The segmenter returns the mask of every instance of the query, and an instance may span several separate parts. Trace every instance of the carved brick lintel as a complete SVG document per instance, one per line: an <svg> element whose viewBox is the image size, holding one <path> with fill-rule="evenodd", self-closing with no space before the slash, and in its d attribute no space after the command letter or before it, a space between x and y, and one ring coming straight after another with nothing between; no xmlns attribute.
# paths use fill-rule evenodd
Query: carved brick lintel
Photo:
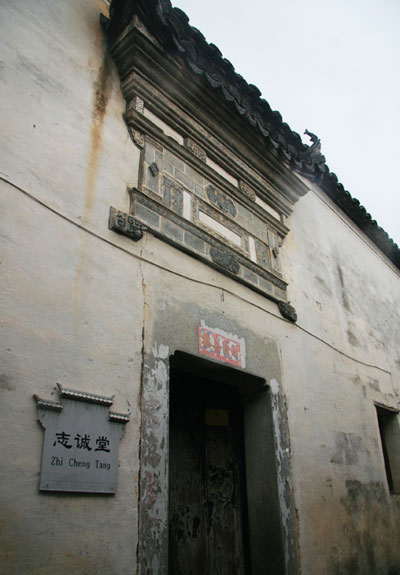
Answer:
<svg viewBox="0 0 400 575"><path fill-rule="evenodd" d="M135 111L142 114L144 113L144 102L139 96L135 96L127 103L126 112L133 111Z"/></svg>
<svg viewBox="0 0 400 575"><path fill-rule="evenodd" d="M185 138L184 142L184 146L194 155L199 159L205 163L207 159L207 155L204 149L191 139L189 138Z"/></svg>
<svg viewBox="0 0 400 575"><path fill-rule="evenodd" d="M132 213L147 226L149 232L202 261L211 265L227 275L236 279L250 288L276 301L286 301L286 283L264 267L261 263L257 264L242 253L237 252L233 247L226 247L223 241L216 237L210 232L199 227L196 223L183 218L181 213L182 205L181 198L174 187L174 198L171 194L172 190L164 197L167 205L162 205L159 199L151 198L134 188L130 190Z"/></svg>
<svg viewBox="0 0 400 575"><path fill-rule="evenodd" d="M218 264L229 271L234 274L238 274L239 270L240 270L240 266L235 257L231 254L225 250L212 247L210 250L210 254L212 261Z"/></svg>
<svg viewBox="0 0 400 575"><path fill-rule="evenodd" d="M244 181L243 180L239 180L239 189L250 199L254 201L256 200L256 194L254 190Z"/></svg>
<svg viewBox="0 0 400 575"><path fill-rule="evenodd" d="M139 148L143 148L145 144L145 139L144 135L140 132L138 130L134 129L132 125L128 125L128 129L130 136L132 140Z"/></svg>
<svg viewBox="0 0 400 575"><path fill-rule="evenodd" d="M144 231L146 231L147 227L128 214L117 210L110 206L109 225L109 229L121 234L127 236L133 240L136 241L140 240L143 236Z"/></svg>
<svg viewBox="0 0 400 575"><path fill-rule="evenodd" d="M287 319L293 323L297 321L297 314L295 309L290 303L284 302L279 302L278 305L282 316Z"/></svg>

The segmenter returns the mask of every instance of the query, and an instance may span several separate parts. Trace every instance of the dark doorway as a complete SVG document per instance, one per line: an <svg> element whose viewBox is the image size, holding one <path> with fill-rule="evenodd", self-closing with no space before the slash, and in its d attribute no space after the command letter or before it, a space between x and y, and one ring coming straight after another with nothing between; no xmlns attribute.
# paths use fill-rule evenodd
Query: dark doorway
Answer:
<svg viewBox="0 0 400 575"><path fill-rule="evenodd" d="M169 575L250 575L247 518L246 485L243 428L243 402L241 394L233 387L198 377L192 373L172 369L170 384L169 516Z"/></svg>
<svg viewBox="0 0 400 575"><path fill-rule="evenodd" d="M294 558L289 567L285 567L285 546L292 542L283 540L275 443L283 450L285 445L285 429L280 419L279 396L273 398L270 388L261 377L176 350L170 358L169 482L169 575L281 575L285 573L298 573ZM274 439L274 409L277 433L283 435ZM284 512L288 514L287 501ZM281 463L283 455L278 455Z"/></svg>

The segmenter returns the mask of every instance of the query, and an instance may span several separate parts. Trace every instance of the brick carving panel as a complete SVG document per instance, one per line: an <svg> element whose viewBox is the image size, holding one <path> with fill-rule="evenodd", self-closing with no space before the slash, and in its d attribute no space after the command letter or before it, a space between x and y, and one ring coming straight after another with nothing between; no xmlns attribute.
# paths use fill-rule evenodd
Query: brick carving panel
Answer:
<svg viewBox="0 0 400 575"><path fill-rule="evenodd" d="M173 180L167 176L163 176L163 200L164 204L176 213L182 216L183 210L183 187L178 184Z"/></svg>
<svg viewBox="0 0 400 575"><path fill-rule="evenodd" d="M214 187L213 185L209 184L206 188L207 197L213 205L219 208L222 212L231 216L235 219L237 211L233 202L228 196Z"/></svg>
<svg viewBox="0 0 400 575"><path fill-rule="evenodd" d="M225 188L210 179L209 171L193 167L183 154L179 155L150 137L145 135L138 189L131 189L131 216L155 235L215 267L224 273L275 300L286 302L286 284L283 280L280 272L278 235L257 212L248 201L240 202L240 194L244 193L243 184L232 194L231 183ZM203 155L191 140L185 140L185 147L198 157ZM250 190L246 190L246 197L253 195Z"/></svg>

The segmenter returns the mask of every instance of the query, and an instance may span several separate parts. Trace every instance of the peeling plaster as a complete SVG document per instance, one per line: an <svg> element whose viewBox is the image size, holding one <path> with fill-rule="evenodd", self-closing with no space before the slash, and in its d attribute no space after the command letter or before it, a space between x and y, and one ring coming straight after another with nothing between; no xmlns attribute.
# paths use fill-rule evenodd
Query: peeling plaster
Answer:
<svg viewBox="0 0 400 575"><path fill-rule="evenodd" d="M281 517L283 545L285 558L285 573L289 575L293 575L298 572L297 559L297 544L295 536L294 511L292 500L293 496L291 486L291 469L289 439L288 434L286 416L286 408L279 384L275 379L271 379L269 383L272 401L272 414L276 454L278 489Z"/></svg>
<svg viewBox="0 0 400 575"><path fill-rule="evenodd" d="M168 503L167 492L168 494L168 435L169 401L168 378L169 368L168 364L169 346L153 344L151 355L145 357L145 379L143 388L142 411L142 456L140 480L142 497L140 507L139 571L140 575L160 575L167 572Z"/></svg>

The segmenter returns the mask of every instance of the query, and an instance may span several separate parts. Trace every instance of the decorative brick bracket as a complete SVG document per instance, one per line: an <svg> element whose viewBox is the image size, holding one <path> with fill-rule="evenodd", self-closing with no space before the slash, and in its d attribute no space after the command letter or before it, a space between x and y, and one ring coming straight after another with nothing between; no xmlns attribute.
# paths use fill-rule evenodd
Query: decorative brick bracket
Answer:
<svg viewBox="0 0 400 575"><path fill-rule="evenodd" d="M127 236L133 240L136 241L140 240L143 236L144 231L148 228L128 214L120 211L110 206L109 223L109 229L123 235Z"/></svg>

